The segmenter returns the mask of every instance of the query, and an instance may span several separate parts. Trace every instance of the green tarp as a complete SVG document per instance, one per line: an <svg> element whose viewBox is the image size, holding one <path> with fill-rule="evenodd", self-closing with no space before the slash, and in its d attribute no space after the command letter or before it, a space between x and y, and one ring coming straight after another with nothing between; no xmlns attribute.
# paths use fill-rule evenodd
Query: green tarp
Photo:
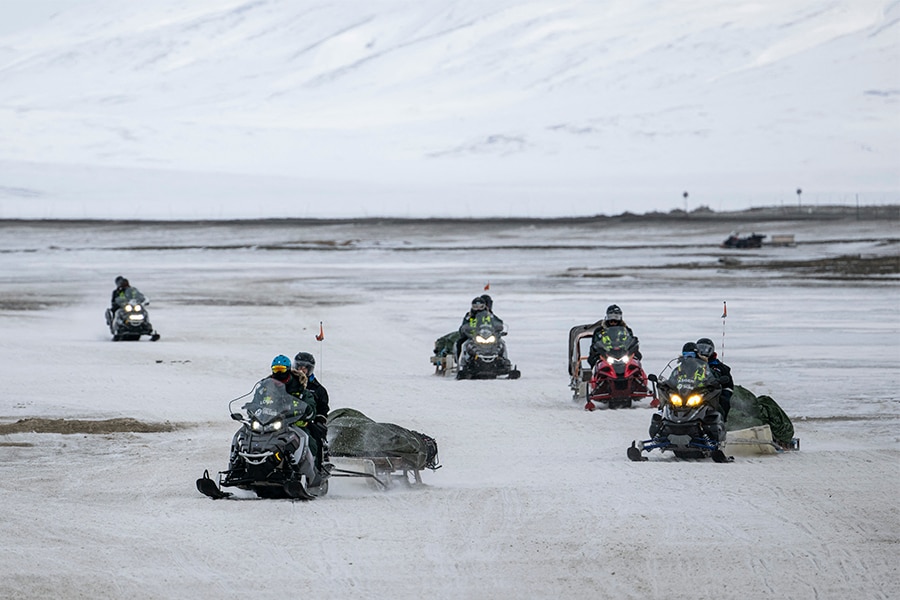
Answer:
<svg viewBox="0 0 900 600"><path fill-rule="evenodd" d="M434 350L434 355L442 357L447 355L456 353L456 344L460 337L459 331L454 331L439 338L435 341Z"/></svg>
<svg viewBox="0 0 900 600"><path fill-rule="evenodd" d="M777 403L768 395L757 396L745 388L736 385L731 400L731 406L725 428L730 431L765 425L769 425L774 440L786 444L790 443L794 435L794 429L790 419Z"/></svg>
<svg viewBox="0 0 900 600"><path fill-rule="evenodd" d="M356 410L348 408L338 408L328 414L328 439L330 455L337 457L397 457L403 459L416 469L438 467L437 445L434 439L421 433L390 423L378 423Z"/></svg>

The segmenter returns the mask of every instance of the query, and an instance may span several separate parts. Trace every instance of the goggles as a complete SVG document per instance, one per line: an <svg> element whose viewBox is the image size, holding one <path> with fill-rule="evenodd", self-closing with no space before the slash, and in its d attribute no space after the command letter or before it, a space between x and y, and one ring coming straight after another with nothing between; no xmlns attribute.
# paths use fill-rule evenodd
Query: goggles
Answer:
<svg viewBox="0 0 900 600"><path fill-rule="evenodd" d="M281 373L285 373L288 369L289 368L283 365L273 365L272 368L272 372L280 374Z"/></svg>

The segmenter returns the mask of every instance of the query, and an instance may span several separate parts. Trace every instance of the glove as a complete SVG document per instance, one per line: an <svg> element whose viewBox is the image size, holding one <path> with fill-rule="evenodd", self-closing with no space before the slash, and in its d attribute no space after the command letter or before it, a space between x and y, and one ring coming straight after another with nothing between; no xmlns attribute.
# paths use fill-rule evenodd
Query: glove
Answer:
<svg viewBox="0 0 900 600"><path fill-rule="evenodd" d="M308 424L307 429L312 435L318 439L324 439L327 434L327 427L319 422L312 422Z"/></svg>

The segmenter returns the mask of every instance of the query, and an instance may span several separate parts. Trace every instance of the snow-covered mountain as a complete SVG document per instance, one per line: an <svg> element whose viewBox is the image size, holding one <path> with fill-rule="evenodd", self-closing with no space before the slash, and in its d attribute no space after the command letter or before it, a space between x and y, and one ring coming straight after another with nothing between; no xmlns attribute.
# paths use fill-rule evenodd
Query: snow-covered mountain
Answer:
<svg viewBox="0 0 900 600"><path fill-rule="evenodd" d="M569 0L445 0L440 2L366 1L207 0L124 3L114 0L72 0L60 12L0 32L0 218L39 217L222 218L276 216L555 216L707 206L720 211L776 203L834 203L858 197L868 203L897 202L900 197L900 2L883 0L759 0L722 3L716 0ZM16 17L16 3L2 3L0 21Z"/></svg>

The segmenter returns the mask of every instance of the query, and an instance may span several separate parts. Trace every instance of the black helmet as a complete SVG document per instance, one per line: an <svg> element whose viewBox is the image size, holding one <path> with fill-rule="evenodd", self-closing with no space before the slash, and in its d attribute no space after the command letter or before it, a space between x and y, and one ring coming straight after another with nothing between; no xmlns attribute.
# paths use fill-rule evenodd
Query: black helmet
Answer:
<svg viewBox="0 0 900 600"><path fill-rule="evenodd" d="M493 301L492 300L491 296L487 294L483 294L483 295L479 297L483 300L488 310L492 310Z"/></svg>
<svg viewBox="0 0 900 600"><path fill-rule="evenodd" d="M487 309L487 304L483 298L480 296L473 299L471 306L472 310L477 311L481 311Z"/></svg>
<svg viewBox="0 0 900 600"><path fill-rule="evenodd" d="M122 287L123 285L127 286L128 282L128 281L125 277L120 275L115 278L115 283L118 287Z"/></svg>
<svg viewBox="0 0 900 600"><path fill-rule="evenodd" d="M606 318L609 320L622 320L622 310L616 305L614 304L607 307L606 314Z"/></svg>
<svg viewBox="0 0 900 600"><path fill-rule="evenodd" d="M309 374L313 372L315 365L315 359L313 355L307 352L300 352L295 355L293 365L294 369L298 369L301 367L307 367Z"/></svg>
<svg viewBox="0 0 900 600"><path fill-rule="evenodd" d="M704 358L710 358L715 352L715 346L712 340L708 338L701 338L696 341L697 351L698 355Z"/></svg>
<svg viewBox="0 0 900 600"><path fill-rule="evenodd" d="M697 357L698 353L698 348L696 343L692 342L688 342L683 345L682 352L682 356L687 357Z"/></svg>

